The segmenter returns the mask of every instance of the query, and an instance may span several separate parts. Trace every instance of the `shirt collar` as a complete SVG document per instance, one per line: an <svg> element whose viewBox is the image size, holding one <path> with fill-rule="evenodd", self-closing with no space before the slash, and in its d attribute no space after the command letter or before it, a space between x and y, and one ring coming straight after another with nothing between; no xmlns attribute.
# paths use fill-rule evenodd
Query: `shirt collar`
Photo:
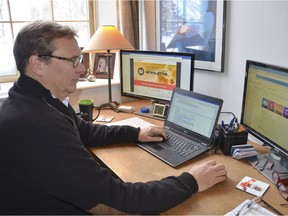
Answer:
<svg viewBox="0 0 288 216"><path fill-rule="evenodd" d="M63 99L62 102L66 107L68 107L69 101L69 97L67 97ZM52 97L55 98L57 98L53 95L52 93Z"/></svg>

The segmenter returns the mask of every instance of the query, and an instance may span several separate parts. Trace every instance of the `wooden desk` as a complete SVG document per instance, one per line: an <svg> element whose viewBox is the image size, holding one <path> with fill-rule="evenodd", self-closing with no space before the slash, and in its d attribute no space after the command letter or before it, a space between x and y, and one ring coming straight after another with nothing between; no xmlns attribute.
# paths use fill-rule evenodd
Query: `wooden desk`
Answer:
<svg viewBox="0 0 288 216"><path fill-rule="evenodd" d="M183 172L188 170L193 164L200 163L213 159L220 163L225 164L228 174L226 181L218 184L208 190L196 194L186 201L162 214L184 215L223 215L228 212L247 199L252 199L254 196L236 189L236 185L243 177L248 176L252 177L270 184L270 187L264 195L264 200L284 214L288 214L288 208L280 206L280 203L287 203L280 195L276 186L247 162L244 160L237 160L223 154L220 150L214 154L208 152L203 155L199 156L176 168L171 167L132 143L122 145L115 145L107 147L103 147L91 148L92 152L118 176L125 182L146 182L152 180L158 180L170 175L178 175ZM113 121L118 121L136 116L156 125L163 125L164 122L150 118L144 117L138 115L125 113L116 113L111 110L104 110L100 114L116 116ZM133 106L137 109L146 105L152 105L145 101L138 101L125 104ZM264 152L266 151L259 146L258 150Z"/></svg>

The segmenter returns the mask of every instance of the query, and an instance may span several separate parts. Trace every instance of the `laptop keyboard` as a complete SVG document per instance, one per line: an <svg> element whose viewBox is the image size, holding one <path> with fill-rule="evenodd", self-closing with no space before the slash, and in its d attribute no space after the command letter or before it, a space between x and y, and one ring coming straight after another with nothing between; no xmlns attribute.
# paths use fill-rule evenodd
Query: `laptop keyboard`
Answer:
<svg viewBox="0 0 288 216"><path fill-rule="evenodd" d="M172 133L172 132L167 130L166 132L167 136L167 141L166 139L165 144L169 145L172 148L180 155L184 157L204 147L200 144L195 142L196 141L189 140L176 134Z"/></svg>

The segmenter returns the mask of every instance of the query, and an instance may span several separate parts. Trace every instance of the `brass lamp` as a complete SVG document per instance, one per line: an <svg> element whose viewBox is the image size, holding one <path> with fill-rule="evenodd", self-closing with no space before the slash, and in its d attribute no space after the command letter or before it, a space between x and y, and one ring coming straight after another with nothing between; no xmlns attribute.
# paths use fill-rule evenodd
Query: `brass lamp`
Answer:
<svg viewBox="0 0 288 216"><path fill-rule="evenodd" d="M111 51L117 51L121 49L134 49L132 45L128 42L116 27L112 25L104 25L100 27L99 27L82 51L84 53L97 53L103 51L105 51L107 56L108 78L108 92L109 100L107 103L100 105L100 109L105 108L110 108L115 111L118 111L117 108L119 104L118 102L112 100L111 84L111 80L110 61Z"/></svg>

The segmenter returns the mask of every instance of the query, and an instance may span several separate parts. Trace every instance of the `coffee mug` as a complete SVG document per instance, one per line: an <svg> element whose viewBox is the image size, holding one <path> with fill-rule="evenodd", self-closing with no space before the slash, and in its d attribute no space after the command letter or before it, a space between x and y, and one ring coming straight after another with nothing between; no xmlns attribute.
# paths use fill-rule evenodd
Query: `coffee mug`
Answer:
<svg viewBox="0 0 288 216"><path fill-rule="evenodd" d="M96 119L93 119L93 112L94 108L93 101L92 99L82 99L78 101L79 108L80 114L83 120L92 122Z"/></svg>

